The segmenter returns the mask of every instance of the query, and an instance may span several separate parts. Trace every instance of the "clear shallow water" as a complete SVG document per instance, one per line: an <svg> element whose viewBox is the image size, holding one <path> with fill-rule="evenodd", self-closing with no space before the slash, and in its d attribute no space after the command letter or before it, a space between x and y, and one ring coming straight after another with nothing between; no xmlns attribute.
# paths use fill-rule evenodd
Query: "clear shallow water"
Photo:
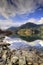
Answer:
<svg viewBox="0 0 43 65"><path fill-rule="evenodd" d="M28 42L23 40L19 38L16 38L12 37L14 38L8 37L6 36L4 40L2 41L5 42L12 44L8 47L11 49L16 49L14 48L18 49L22 47L30 46L43 47L43 41L41 40L37 40L32 42Z"/></svg>

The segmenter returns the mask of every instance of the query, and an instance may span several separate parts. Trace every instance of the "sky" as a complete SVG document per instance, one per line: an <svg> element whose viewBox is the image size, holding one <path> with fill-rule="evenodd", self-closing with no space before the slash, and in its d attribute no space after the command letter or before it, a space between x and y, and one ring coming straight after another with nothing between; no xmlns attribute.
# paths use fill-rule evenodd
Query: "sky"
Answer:
<svg viewBox="0 0 43 65"><path fill-rule="evenodd" d="M3 29L3 30L8 28L12 26L17 27L25 23L30 22L37 24L43 24L43 0L0 0L0 28Z"/></svg>

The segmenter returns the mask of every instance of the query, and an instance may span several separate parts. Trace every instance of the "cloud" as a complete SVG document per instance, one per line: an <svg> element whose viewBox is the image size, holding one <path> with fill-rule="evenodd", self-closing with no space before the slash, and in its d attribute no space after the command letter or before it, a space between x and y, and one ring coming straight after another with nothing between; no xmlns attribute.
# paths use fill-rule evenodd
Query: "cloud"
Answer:
<svg viewBox="0 0 43 65"><path fill-rule="evenodd" d="M28 13L30 13L36 10L35 9L37 9L38 8L38 5L43 5L43 0L0 0L0 14L2 14L4 17L8 18L9 16L12 16L17 14L23 14L28 12ZM38 4L38 5L37 4Z"/></svg>
<svg viewBox="0 0 43 65"><path fill-rule="evenodd" d="M31 18L28 20L26 21L29 22L37 24L43 24L43 17L40 18L42 19L37 20L33 18Z"/></svg>
<svg viewBox="0 0 43 65"><path fill-rule="evenodd" d="M33 23L35 23L36 25L37 21L37 20L33 18L31 18L27 21Z"/></svg>
<svg viewBox="0 0 43 65"><path fill-rule="evenodd" d="M23 24L23 22L20 22L16 21L16 22L9 19L7 20L0 20L0 28L3 29L3 30L13 26L13 27L17 27Z"/></svg>
<svg viewBox="0 0 43 65"><path fill-rule="evenodd" d="M36 0L37 4L41 5L42 7L43 5L43 0Z"/></svg>
<svg viewBox="0 0 43 65"><path fill-rule="evenodd" d="M28 20L23 22L17 21L13 21L9 19L7 20L0 20L0 28L3 29L3 30L13 26L16 27L21 26L23 24L27 24L25 23L29 22L37 24L43 24L43 17L39 20L37 20L33 18L31 18Z"/></svg>
<svg viewBox="0 0 43 65"><path fill-rule="evenodd" d="M14 24L13 23L11 20L0 20L0 28L2 29L6 29Z"/></svg>
<svg viewBox="0 0 43 65"><path fill-rule="evenodd" d="M38 24L43 24L43 17L41 17L41 18L38 22Z"/></svg>

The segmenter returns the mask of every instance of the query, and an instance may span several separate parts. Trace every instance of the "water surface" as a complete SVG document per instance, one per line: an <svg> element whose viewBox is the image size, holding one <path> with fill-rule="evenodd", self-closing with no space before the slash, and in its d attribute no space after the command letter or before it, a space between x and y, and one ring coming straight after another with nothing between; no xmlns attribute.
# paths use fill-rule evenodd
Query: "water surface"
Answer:
<svg viewBox="0 0 43 65"><path fill-rule="evenodd" d="M22 38L14 37L9 37L5 36L5 39L2 41L5 42L12 44L8 47L11 49L16 49L14 48L18 49L22 47L25 47L28 46L26 47L31 46L33 47L34 46L39 47L43 47L43 41L41 40L36 40L31 42L27 42L27 41L20 39Z"/></svg>

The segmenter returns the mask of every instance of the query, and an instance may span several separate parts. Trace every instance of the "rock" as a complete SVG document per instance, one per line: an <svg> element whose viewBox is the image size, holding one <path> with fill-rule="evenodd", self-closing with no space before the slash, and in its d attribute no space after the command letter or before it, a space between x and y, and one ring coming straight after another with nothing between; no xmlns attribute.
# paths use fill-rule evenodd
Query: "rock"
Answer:
<svg viewBox="0 0 43 65"><path fill-rule="evenodd" d="M38 65L38 63L33 63L33 65Z"/></svg>
<svg viewBox="0 0 43 65"><path fill-rule="evenodd" d="M33 63L32 62L28 62L28 65L33 65Z"/></svg>
<svg viewBox="0 0 43 65"><path fill-rule="evenodd" d="M20 56L19 61L19 65L25 65L26 64L25 57L24 56Z"/></svg>
<svg viewBox="0 0 43 65"><path fill-rule="evenodd" d="M43 63L39 64L42 65L43 65Z"/></svg>
<svg viewBox="0 0 43 65"><path fill-rule="evenodd" d="M0 44L0 65L43 65L43 51L40 50L35 48L36 49L29 47L34 50L29 51L31 50L27 49L29 50L25 50L26 48L22 50L21 49L17 50L16 48L16 50L12 50L12 51L9 49L7 44L3 45L4 44ZM37 52L37 53L36 54L36 52Z"/></svg>
<svg viewBox="0 0 43 65"><path fill-rule="evenodd" d="M18 59L18 57L16 56L12 56L11 58L11 62L13 63L17 63L16 62Z"/></svg>

